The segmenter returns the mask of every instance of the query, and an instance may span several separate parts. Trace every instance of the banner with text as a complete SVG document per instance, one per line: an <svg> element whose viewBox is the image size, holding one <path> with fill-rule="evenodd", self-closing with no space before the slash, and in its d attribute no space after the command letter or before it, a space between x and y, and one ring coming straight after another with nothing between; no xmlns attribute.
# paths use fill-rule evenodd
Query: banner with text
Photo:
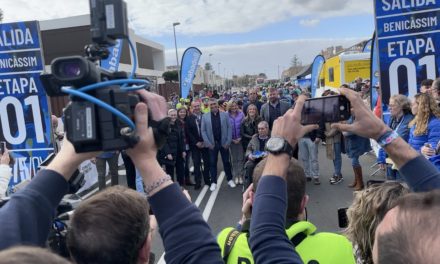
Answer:
<svg viewBox="0 0 440 264"><path fill-rule="evenodd" d="M313 99L316 95L316 90L318 89L319 83L319 78L325 62L325 58L321 55L319 55L315 57L315 58L312 65L311 80L311 91L312 97Z"/></svg>
<svg viewBox="0 0 440 264"><path fill-rule="evenodd" d="M191 48L186 49L182 57L181 63L180 82L181 94L181 98L187 98L192 87L193 80L195 76L200 58L202 54L200 50L194 47L189 47Z"/></svg>
<svg viewBox="0 0 440 264"><path fill-rule="evenodd" d="M116 44L108 49L109 51L109 55L107 59L101 60L100 65L103 68L109 71L114 72L118 71L119 67L121 54L122 52L123 40L121 39L116 39Z"/></svg>
<svg viewBox="0 0 440 264"><path fill-rule="evenodd" d="M35 175L40 164L53 150L51 132L51 119L47 97L39 76L44 69L44 63L40 41L40 33L37 21L0 24L0 127L0 141L5 141L8 149L10 149L15 160L13 167L13 176L10 182L11 187L24 180L29 179Z"/></svg>
<svg viewBox="0 0 440 264"><path fill-rule="evenodd" d="M419 91L420 83L425 79L434 79L439 75L440 53L435 51L440 51L440 5L439 1L433 0L419 0L415 1L393 0L375 0L376 27L377 41L379 53L380 73L380 81L382 93L382 104L387 105L391 95L398 94L402 94L412 97Z"/></svg>

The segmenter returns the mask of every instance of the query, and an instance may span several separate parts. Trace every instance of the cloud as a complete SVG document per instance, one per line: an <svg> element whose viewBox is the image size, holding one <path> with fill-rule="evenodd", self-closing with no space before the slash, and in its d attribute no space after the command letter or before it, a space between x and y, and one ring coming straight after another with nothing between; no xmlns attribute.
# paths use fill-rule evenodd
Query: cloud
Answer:
<svg viewBox="0 0 440 264"><path fill-rule="evenodd" d="M277 78L278 74L278 65L280 68L280 73L289 67L291 58L296 54L304 65L311 63L316 55L322 50L328 47L340 45L347 48L363 40L368 39L368 37L363 38L331 39L308 39L290 40L229 45L222 45L206 47L198 47L203 53L199 64L203 66L209 59L208 54L213 54L211 61L215 71L219 71L222 76L226 74L229 78L233 74L240 75L248 73L251 74L257 74L261 72L267 73L269 78ZM174 49L165 50L166 61L166 65L176 65ZM184 49L178 49L180 57L183 53Z"/></svg>
<svg viewBox="0 0 440 264"><path fill-rule="evenodd" d="M307 27L313 27L319 24L320 20L318 19L304 19L300 20L300 25Z"/></svg>
<svg viewBox="0 0 440 264"><path fill-rule="evenodd" d="M240 1L220 0L148 0L127 0L130 22L133 27L140 35L158 36L172 33L172 23L178 21L183 25L179 30L182 34L195 35L212 35L222 33L235 33L248 32L269 24L280 22L296 17L304 17L312 15L316 20L328 17L363 14L373 14L373 5L372 1L348 0L278 0L274 1L260 0L244 0ZM4 12L4 21L43 20L89 13L88 0L80 0L76 1L70 0L2 0L2 8Z"/></svg>

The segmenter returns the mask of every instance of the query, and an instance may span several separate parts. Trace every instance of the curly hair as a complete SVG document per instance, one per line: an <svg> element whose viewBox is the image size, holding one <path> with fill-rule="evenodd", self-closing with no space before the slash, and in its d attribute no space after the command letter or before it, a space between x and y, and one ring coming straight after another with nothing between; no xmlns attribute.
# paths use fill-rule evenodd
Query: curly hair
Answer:
<svg viewBox="0 0 440 264"><path fill-rule="evenodd" d="M432 115L433 116L440 119L440 109L436 102L434 98L427 94L420 93L415 95L415 99L418 105L418 110L416 115L414 119L409 123L409 127L416 126L414 132L415 135L422 135L427 133L428 124L430 119Z"/></svg>
<svg viewBox="0 0 440 264"><path fill-rule="evenodd" d="M389 181L381 184L374 184L364 190L355 193L355 197L353 202L347 211L348 222L349 222L348 226L344 231L345 236L355 245L357 246L357 253L362 259L364 263L368 264L373 263L372 256L372 250L375 237L375 232L378 225L382 220L387 212L394 207L397 199L410 192L409 188L404 184L394 181Z"/></svg>

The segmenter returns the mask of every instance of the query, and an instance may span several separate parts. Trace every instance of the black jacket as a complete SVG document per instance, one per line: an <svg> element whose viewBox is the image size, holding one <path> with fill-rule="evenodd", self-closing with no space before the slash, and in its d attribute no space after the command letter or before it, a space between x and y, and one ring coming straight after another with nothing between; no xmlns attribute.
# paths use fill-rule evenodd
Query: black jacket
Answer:
<svg viewBox="0 0 440 264"><path fill-rule="evenodd" d="M170 154L174 157L183 153L185 149L184 141L183 137L184 137L183 131L180 127L177 122L173 125L170 125L170 133L165 144L159 152L159 158L163 158L167 155Z"/></svg>
<svg viewBox="0 0 440 264"><path fill-rule="evenodd" d="M242 124L241 122L241 127L240 131L242 140L243 148L246 149L253 136L258 133L258 131L257 127L259 122L263 121L263 120L260 116L253 121L253 122L249 120L243 119Z"/></svg>
<svg viewBox="0 0 440 264"><path fill-rule="evenodd" d="M203 139L201 135L201 131L200 132L200 137L198 131L196 119L197 119L196 115L192 114L189 117L188 115L186 126L187 124L187 130L189 142L190 149L192 149L196 148L196 143L199 142L203 142ZM200 129L201 130L201 126Z"/></svg>

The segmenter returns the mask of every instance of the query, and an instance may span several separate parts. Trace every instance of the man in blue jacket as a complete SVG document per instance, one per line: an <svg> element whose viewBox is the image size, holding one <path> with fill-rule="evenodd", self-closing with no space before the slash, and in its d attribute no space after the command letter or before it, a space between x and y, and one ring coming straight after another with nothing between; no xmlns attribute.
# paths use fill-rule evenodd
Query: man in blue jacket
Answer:
<svg viewBox="0 0 440 264"><path fill-rule="evenodd" d="M218 153L220 153L228 183L228 185L232 188L236 187L235 182L234 184L231 168L229 148L232 140L232 127L230 123L228 113L220 112L217 100L211 97L210 102L210 112L204 114L202 118L202 123L201 127L204 144L209 149L210 161L210 169L211 183L210 190L214 192L217 187L217 169Z"/></svg>

